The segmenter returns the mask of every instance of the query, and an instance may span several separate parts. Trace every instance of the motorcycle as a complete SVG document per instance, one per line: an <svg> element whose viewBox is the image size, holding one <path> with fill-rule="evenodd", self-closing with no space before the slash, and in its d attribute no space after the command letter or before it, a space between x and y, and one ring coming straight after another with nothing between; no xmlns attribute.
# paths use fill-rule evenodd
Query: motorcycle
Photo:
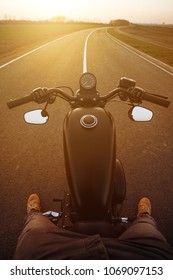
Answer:
<svg viewBox="0 0 173 280"><path fill-rule="evenodd" d="M56 98L61 98L69 103L71 108L64 120L63 131L63 137L65 164L70 193L62 199L54 200L61 205L58 212L48 211L42 214L51 218L53 222L62 227L82 233L89 234L93 234L98 233L102 236L114 236L119 234L123 230L117 229L117 223L124 224L134 219L134 217L120 217L121 209L126 196L126 181L123 166L121 162L116 155L116 145L115 126L113 118L110 112L105 109L106 104L110 101L119 101L130 105L130 109L128 113L129 118L134 121L150 121L153 116L153 112L141 106L142 102L145 100L165 107L169 107L170 102L167 97L149 93L141 88L137 87L135 80L124 77L120 79L118 86L106 95L101 95L96 88L97 82L96 78L91 72L84 72L79 80L80 88L75 94L69 86L61 86L53 88L37 88L32 91L31 94L15 100L10 100L7 104L10 109L23 104L33 101L39 104L45 103L44 108L28 112L24 114L25 121L30 124L44 124L48 122L49 116L47 107L55 102ZM67 93L67 89L71 91L71 94Z"/></svg>

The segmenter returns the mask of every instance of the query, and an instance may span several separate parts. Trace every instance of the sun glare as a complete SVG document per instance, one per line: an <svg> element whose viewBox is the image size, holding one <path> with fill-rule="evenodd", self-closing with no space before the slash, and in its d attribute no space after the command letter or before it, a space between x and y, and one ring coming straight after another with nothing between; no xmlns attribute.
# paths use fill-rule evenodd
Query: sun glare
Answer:
<svg viewBox="0 0 173 280"><path fill-rule="evenodd" d="M93 17L91 6L91 2L90 1L76 0L38 0L35 2L34 0L35 6L37 11L39 11L39 16L45 17L49 18L55 16L64 16L71 19L78 19L86 17ZM31 0L30 0L30 2L31 4Z"/></svg>
<svg viewBox="0 0 173 280"><path fill-rule="evenodd" d="M41 6L41 8L42 9L39 11L44 13L44 15L51 16L65 16L69 17L72 16L77 16L78 14L78 7L79 1L73 0L37 0L37 4L38 10Z"/></svg>
<svg viewBox="0 0 173 280"><path fill-rule="evenodd" d="M28 19L35 20L50 19L53 17L63 16L69 19L93 19L96 17L100 17L100 13L102 13L103 9L103 0L94 0L94 2L91 0L6 0L1 8L0 13L1 17L5 15L7 17L19 19ZM99 10L97 9L99 6ZM104 11L105 14L105 8Z"/></svg>
<svg viewBox="0 0 173 280"><path fill-rule="evenodd" d="M149 2L145 0L86 0L8 0L4 1L0 0L1 2L0 14L0 18L4 18L27 19L35 20L50 19L54 17L63 16L68 19L81 20L92 20L99 19L104 22L109 22L109 20L116 18L123 18L128 20L132 22L153 22L157 23L164 22L172 23L172 12L173 0L150 0Z"/></svg>

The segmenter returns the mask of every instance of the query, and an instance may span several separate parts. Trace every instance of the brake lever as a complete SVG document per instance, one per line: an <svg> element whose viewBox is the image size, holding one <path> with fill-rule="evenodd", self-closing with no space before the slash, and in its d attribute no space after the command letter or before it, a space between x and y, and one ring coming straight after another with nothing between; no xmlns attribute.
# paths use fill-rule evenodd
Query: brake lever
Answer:
<svg viewBox="0 0 173 280"><path fill-rule="evenodd" d="M168 97L166 96L155 94L147 92L149 94L153 96L159 97L164 99L168 99Z"/></svg>

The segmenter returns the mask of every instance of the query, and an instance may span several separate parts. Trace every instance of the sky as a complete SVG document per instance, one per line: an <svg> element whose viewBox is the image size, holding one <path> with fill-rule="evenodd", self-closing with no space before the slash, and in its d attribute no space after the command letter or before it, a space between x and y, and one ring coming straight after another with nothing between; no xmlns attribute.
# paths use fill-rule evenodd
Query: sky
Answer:
<svg viewBox="0 0 173 280"><path fill-rule="evenodd" d="M55 16L64 16L71 19L78 20L99 20L102 22L108 22L113 19L125 19L131 22L136 23L160 23L173 24L173 0L0 0L0 19L27 19L36 20L49 19Z"/></svg>

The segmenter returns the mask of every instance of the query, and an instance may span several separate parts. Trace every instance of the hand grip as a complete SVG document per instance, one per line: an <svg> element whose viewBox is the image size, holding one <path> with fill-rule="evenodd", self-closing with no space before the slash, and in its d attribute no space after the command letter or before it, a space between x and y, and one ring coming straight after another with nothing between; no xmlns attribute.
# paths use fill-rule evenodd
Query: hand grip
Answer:
<svg viewBox="0 0 173 280"><path fill-rule="evenodd" d="M9 109L22 105L29 102L33 101L33 97L32 95L28 95L26 96L25 96L21 98L13 100L9 100L11 101L7 102L7 107L8 105Z"/></svg>
<svg viewBox="0 0 173 280"><path fill-rule="evenodd" d="M143 100L144 100L160 105L165 107L169 107L170 103L170 101L164 98L159 97L148 93L146 91L143 96Z"/></svg>

